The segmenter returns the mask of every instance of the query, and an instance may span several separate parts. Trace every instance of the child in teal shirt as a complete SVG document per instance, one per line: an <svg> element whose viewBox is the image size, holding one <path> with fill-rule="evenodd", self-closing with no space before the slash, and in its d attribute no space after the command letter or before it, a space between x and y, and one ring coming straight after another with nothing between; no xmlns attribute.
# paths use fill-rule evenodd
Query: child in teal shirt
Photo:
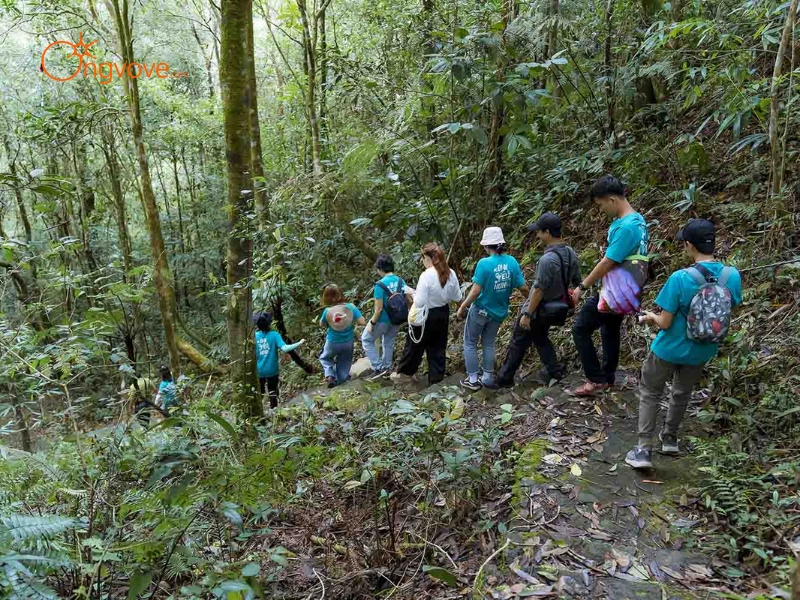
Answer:
<svg viewBox="0 0 800 600"><path fill-rule="evenodd" d="M176 397L177 395L177 389L173 380L169 367L161 365L160 370L161 379L156 397L155 404L167 411L172 407L177 405Z"/></svg>
<svg viewBox="0 0 800 600"><path fill-rule="evenodd" d="M304 343L305 339L293 344L286 344L279 332L271 330L272 315L268 311L254 315L256 321L255 346L257 366L261 396L268 390L270 403L270 408L276 408L279 394L279 361L278 350L284 353L290 353Z"/></svg>
<svg viewBox="0 0 800 600"><path fill-rule="evenodd" d="M660 331L651 346L651 352L643 365L639 391L640 396L638 425L639 437L637 446L626 455L626 463L635 468L652 468L652 444L661 398L667 381L672 380L672 392L664 426L659 434L664 454L677 454L679 450L677 433L694 388L701 378L705 365L717 355L719 344L692 340L687 333L687 316L693 299L700 289L700 283L687 268L672 273L654 302L663 310L658 314L646 310L639 322L657 326ZM741 276L735 268L727 267L714 259L715 227L710 221L694 219L678 233L678 240L683 242L685 250L693 260L694 269L716 279L716 283L729 291L731 308L742 302Z"/></svg>
<svg viewBox="0 0 800 600"><path fill-rule="evenodd" d="M508 314L511 294L514 289L519 289L526 298L530 290L526 283L521 269L515 258L506 254L504 237L500 227L487 227L480 244L486 249L488 256L479 261L473 277L473 286L468 296L459 309L457 315L458 320L466 319L464 334L464 356L468 376L459 383L465 388L476 391L483 387L496 388L494 373L495 368L495 342L501 324ZM482 364L483 376L479 381L479 362L477 348L479 340L482 344L483 354Z"/></svg>
<svg viewBox="0 0 800 600"><path fill-rule="evenodd" d="M323 288L322 303L325 308L322 313L319 322L319 326L327 328L325 345L319 359L324 371L325 380L329 388L345 382L349 377L353 360L354 346L354 329L356 324L364 325L366 321L358 308L350 303L346 303L342 291L338 286L331 284Z"/></svg>

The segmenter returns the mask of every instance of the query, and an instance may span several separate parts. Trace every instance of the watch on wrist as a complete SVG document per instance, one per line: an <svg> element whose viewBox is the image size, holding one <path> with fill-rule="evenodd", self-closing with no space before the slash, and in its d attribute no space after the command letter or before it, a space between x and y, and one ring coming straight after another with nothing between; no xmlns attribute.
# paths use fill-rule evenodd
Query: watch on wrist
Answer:
<svg viewBox="0 0 800 600"><path fill-rule="evenodd" d="M524 312L523 315L524 316L530 319L533 317L532 313L526 312Z"/></svg>

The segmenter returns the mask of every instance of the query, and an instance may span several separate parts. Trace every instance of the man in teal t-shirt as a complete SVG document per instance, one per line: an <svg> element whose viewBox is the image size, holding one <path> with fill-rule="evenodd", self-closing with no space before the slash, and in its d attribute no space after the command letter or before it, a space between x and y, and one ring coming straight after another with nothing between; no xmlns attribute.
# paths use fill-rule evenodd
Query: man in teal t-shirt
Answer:
<svg viewBox="0 0 800 600"><path fill-rule="evenodd" d="M639 428L638 445L626 455L626 462L635 468L651 468L652 444L660 402L667 381L672 379L672 392L665 424L659 436L664 454L679 453L678 430L694 388L701 378L705 365L717 355L719 344L698 342L687 336L687 316L692 300L700 289L700 284L688 270L678 270L671 275L654 302L662 309L661 314L646 311L639 321L657 326L660 331L651 346L651 352L644 364L640 381ZM735 268L729 267L722 278L725 265L714 260L715 228L710 221L694 219L678 233L678 238L693 261L729 290L732 308L742 302L741 276Z"/></svg>
<svg viewBox="0 0 800 600"><path fill-rule="evenodd" d="M482 387L493 388L497 387L495 380L495 341L501 324L508 314L511 294L514 289L519 289L526 298L529 290L520 267L515 258L506 254L504 238L500 227L490 227L485 230L481 243L489 255L478 262L473 278L473 287L458 311L457 317L460 321L466 317L464 336L464 354L467 377L460 382L463 387L475 391ZM482 364L479 363L477 348L479 340L483 349ZM483 376L479 381L479 371L482 366Z"/></svg>
<svg viewBox="0 0 800 600"><path fill-rule="evenodd" d="M374 295L375 307L373 315L363 332L361 339L365 353L370 361L373 372L369 379L374 380L388 376L392 366L395 341L401 325L393 325L385 308L390 296L396 294L404 294L405 284L402 278L394 273L394 263L392 257L387 254L381 254L376 258L375 267L380 279L374 286ZM375 342L380 342L381 350L380 354ZM405 299L409 303L410 295Z"/></svg>
<svg viewBox="0 0 800 600"><path fill-rule="evenodd" d="M590 192L590 197L603 213L613 218L607 237L607 249L604 256L573 292L573 301L578 304L584 291L588 290L613 269L632 256L647 256L649 234L644 217L634 210L626 198L626 187L615 177L608 175L594 182ZM584 304L577 316L573 328L573 338L583 366L586 382L574 390L577 396L590 396L607 389L614 383L619 360L621 341L621 325L625 315L599 310L600 295L593 295ZM592 337L599 328L601 332L603 361L601 365Z"/></svg>

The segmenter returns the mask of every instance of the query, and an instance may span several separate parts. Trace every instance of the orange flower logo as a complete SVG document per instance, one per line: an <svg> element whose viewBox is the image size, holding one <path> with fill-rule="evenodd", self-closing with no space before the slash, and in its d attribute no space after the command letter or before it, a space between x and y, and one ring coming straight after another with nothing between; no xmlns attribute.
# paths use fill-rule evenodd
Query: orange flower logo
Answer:
<svg viewBox="0 0 800 600"><path fill-rule="evenodd" d="M50 78L56 81L62 82L71 80L79 74L83 66L84 57L88 56L94 59L95 57L89 52L89 48L99 40L96 40L88 44L83 43L83 35L81 31L78 44L64 40L60 40L53 42L45 48L42 54L41 65L41 70ZM49 72L46 67L45 61L45 57L48 51L58 45L65 45L71 47L73 52L70 56L78 57L78 65L76 69L70 76L63 78L57 77Z"/></svg>
<svg viewBox="0 0 800 600"><path fill-rule="evenodd" d="M188 72L170 72L168 64L164 62L142 63L137 62L127 63L121 63L103 62L98 64L94 61L95 57L89 50L98 40L85 44L81 31L78 44L65 40L58 40L51 43L43 50L42 54L40 70L53 80L59 82L72 81L82 70L84 79L91 75L102 85L108 85L113 81L115 74L118 79L126 76L130 78L137 79L143 75L149 78L154 76L160 79L173 78L188 78ZM68 58L75 57L79 60L74 72L65 77L59 77L48 71L46 64L46 56L49 50L57 46L67 46L73 50Z"/></svg>

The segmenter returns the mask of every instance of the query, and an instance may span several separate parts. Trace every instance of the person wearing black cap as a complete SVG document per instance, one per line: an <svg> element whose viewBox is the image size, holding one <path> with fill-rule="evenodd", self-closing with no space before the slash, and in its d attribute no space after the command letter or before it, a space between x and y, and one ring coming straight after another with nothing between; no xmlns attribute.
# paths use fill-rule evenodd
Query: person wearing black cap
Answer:
<svg viewBox="0 0 800 600"><path fill-rule="evenodd" d="M546 212L528 228L546 248L537 265L536 274L527 300L523 306L514 328L511 343L498 377L498 384L502 387L514 386L514 377L531 345L535 345L543 366L537 377L547 384L551 379L560 380L565 376L565 369L558 361L556 351L548 335L551 326L563 324L572 306L569 300L570 288L579 284L581 280L579 260L574 250L562 241L562 224L560 218L552 212Z"/></svg>
<svg viewBox="0 0 800 600"><path fill-rule="evenodd" d="M651 468L652 443L661 399L667 381L672 380L672 391L665 423L659 435L663 454L677 454L679 450L677 433L693 390L701 378L705 365L717 355L718 341L725 336L730 320L730 309L741 303L741 276L734 267L724 265L714 259L715 231L713 223L702 219L694 219L678 232L677 238L693 261L693 266L674 272L668 279L655 301L661 312L645 311L638 321L655 326L660 330L651 346L651 351L642 368L639 390L638 444L626 457L626 463L635 468Z"/></svg>

